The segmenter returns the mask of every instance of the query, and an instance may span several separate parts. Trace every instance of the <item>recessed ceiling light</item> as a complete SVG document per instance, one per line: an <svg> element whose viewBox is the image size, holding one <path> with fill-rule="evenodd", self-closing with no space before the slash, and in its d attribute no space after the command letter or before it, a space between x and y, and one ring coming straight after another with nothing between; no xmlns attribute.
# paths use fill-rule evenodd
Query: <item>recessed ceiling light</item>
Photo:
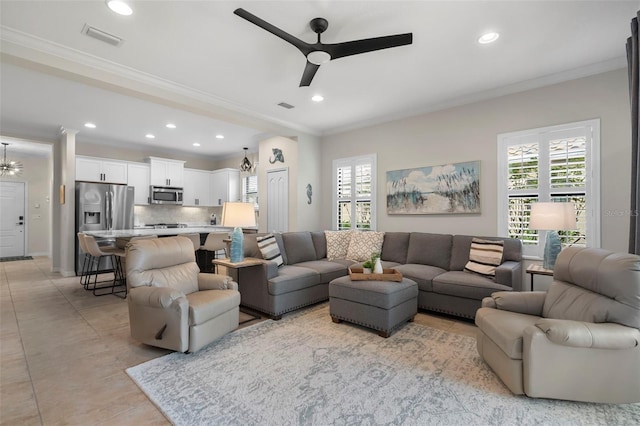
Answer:
<svg viewBox="0 0 640 426"><path fill-rule="evenodd" d="M168 123L167 122L166 127L170 129L175 129L176 127L176 125L172 123Z"/></svg>
<svg viewBox="0 0 640 426"><path fill-rule="evenodd" d="M109 8L110 9L114 12L121 15L127 16L132 14L132 8L125 2L121 0L107 0L107 4Z"/></svg>
<svg viewBox="0 0 640 426"><path fill-rule="evenodd" d="M155 139L155 135L149 133L145 135L146 138L151 139Z"/></svg>
<svg viewBox="0 0 640 426"><path fill-rule="evenodd" d="M321 95L317 94L310 99L315 102L322 102L324 99L325 98Z"/></svg>
<svg viewBox="0 0 640 426"><path fill-rule="evenodd" d="M481 44L488 44L496 41L499 37L499 33L495 32L490 32L483 34L477 41Z"/></svg>
<svg viewBox="0 0 640 426"><path fill-rule="evenodd" d="M220 134L219 134L215 136L217 139L224 139L224 135Z"/></svg>
<svg viewBox="0 0 640 426"><path fill-rule="evenodd" d="M200 145L200 143L196 143L198 142L191 144L196 147L199 147Z"/></svg>
<svg viewBox="0 0 640 426"><path fill-rule="evenodd" d="M88 122L83 125L87 128L95 129L96 127L96 125L94 123Z"/></svg>

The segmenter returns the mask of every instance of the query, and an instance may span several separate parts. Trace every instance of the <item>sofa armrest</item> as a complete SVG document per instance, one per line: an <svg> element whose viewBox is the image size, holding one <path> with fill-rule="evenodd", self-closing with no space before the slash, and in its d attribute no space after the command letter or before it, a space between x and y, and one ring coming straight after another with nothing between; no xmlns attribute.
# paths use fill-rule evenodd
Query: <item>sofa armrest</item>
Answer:
<svg viewBox="0 0 640 426"><path fill-rule="evenodd" d="M198 273L198 284L199 290L216 290L233 289L237 290L237 283L235 283L231 277L224 275L216 274Z"/></svg>
<svg viewBox="0 0 640 426"><path fill-rule="evenodd" d="M522 262L512 261L505 261L495 269L495 282L504 285L511 287L515 291L522 291Z"/></svg>
<svg viewBox="0 0 640 426"><path fill-rule="evenodd" d="M167 287L142 286L130 289L128 297L131 303L138 305L167 309L175 305L185 304L188 308L188 302L185 295L178 290Z"/></svg>
<svg viewBox="0 0 640 426"><path fill-rule="evenodd" d="M277 263L273 261L269 261L265 260L264 262L264 266L266 273L266 280L268 280L278 276L279 272Z"/></svg>
<svg viewBox="0 0 640 426"><path fill-rule="evenodd" d="M482 302L482 307L488 307L508 311L526 314L530 315L541 316L542 314L546 292L522 292L500 291L492 294L491 297L484 298Z"/></svg>
<svg viewBox="0 0 640 426"><path fill-rule="evenodd" d="M636 347L640 344L640 330L614 323L592 323L580 321L553 319L543 318L536 322L536 327L543 331L549 340L556 344L566 346L582 348L613 349L628 349Z"/></svg>

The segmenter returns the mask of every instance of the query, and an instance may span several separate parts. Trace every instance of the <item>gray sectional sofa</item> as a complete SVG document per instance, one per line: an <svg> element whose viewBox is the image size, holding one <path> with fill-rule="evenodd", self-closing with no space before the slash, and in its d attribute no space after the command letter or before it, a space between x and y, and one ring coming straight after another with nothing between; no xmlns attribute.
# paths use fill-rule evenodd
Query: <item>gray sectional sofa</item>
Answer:
<svg viewBox="0 0 640 426"><path fill-rule="evenodd" d="M407 278L415 281L419 287L418 304L419 308L473 319L484 298L497 291L522 291L522 245L520 240L494 237L479 237L486 239L504 241L503 263L497 267L495 280L463 271L469 257L472 236L424 233L418 232L386 232L382 246L381 257L384 268L396 268ZM235 276L241 295L241 305L267 314L277 320L285 313L328 299L328 283L334 279L348 274L348 267L359 263L344 259L327 260L327 244L324 232L290 232L275 235L285 264L279 267L274 262L265 260L263 264L241 269L240 277ZM262 258L256 239L262 234L245 234L245 256Z"/></svg>

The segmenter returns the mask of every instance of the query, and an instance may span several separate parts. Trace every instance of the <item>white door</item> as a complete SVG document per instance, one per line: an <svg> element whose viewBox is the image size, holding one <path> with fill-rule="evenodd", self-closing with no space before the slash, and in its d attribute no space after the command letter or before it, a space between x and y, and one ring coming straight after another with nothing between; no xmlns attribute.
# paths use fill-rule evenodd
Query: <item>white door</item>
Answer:
<svg viewBox="0 0 640 426"><path fill-rule="evenodd" d="M280 169L267 172L267 232L288 232L288 169Z"/></svg>
<svg viewBox="0 0 640 426"><path fill-rule="evenodd" d="M25 182L8 182L4 181L0 183L0 257L25 256Z"/></svg>

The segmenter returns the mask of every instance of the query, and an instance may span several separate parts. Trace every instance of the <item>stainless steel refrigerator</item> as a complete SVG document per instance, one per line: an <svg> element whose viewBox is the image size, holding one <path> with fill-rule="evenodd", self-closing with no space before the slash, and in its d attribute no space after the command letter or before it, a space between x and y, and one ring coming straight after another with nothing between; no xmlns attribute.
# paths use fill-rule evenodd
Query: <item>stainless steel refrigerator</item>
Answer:
<svg viewBox="0 0 640 426"><path fill-rule="evenodd" d="M84 182L76 182L76 233L88 231L107 230L132 229L134 222L134 187L125 185ZM76 274L80 275L85 254L80 249L76 236ZM113 269L109 258L103 258L99 266L100 271L109 271ZM115 238L96 238L99 245L111 245L115 244Z"/></svg>

